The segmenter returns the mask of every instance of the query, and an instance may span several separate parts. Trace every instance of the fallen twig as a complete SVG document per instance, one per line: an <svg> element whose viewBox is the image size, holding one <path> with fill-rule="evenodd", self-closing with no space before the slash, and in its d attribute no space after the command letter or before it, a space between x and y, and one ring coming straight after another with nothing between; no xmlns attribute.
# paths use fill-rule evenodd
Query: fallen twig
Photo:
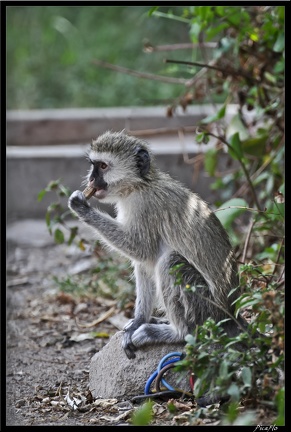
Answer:
<svg viewBox="0 0 291 432"><path fill-rule="evenodd" d="M90 328L96 326L107 319L108 318L115 312L116 308L117 307L113 306L106 312L97 319L92 322L88 324L80 324L78 319L77 317L75 318L77 326L80 328Z"/></svg>

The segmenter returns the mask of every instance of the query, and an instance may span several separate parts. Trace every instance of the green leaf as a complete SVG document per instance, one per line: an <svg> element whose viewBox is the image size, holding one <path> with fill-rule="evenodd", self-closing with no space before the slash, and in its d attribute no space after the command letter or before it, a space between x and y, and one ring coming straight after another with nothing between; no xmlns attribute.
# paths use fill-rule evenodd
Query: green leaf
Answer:
<svg viewBox="0 0 291 432"><path fill-rule="evenodd" d="M224 379L226 379L228 375L228 362L225 360L223 360L220 365L219 370L219 375Z"/></svg>
<svg viewBox="0 0 291 432"><path fill-rule="evenodd" d="M257 298L249 298L243 301L239 301L237 302L235 315L237 318L239 311L243 308L244 308L255 305L261 301Z"/></svg>
<svg viewBox="0 0 291 432"><path fill-rule="evenodd" d="M217 51L217 53L223 54L230 50L234 45L235 42L233 38L229 37L224 37L220 39L219 44L219 48L215 51Z"/></svg>
<svg viewBox="0 0 291 432"><path fill-rule="evenodd" d="M199 14L202 21L206 21L204 20L208 19L208 21L213 14L212 10L212 6L199 6Z"/></svg>
<svg viewBox="0 0 291 432"><path fill-rule="evenodd" d="M228 28L228 24L225 22L223 23L221 23L221 24L214 27L209 27L206 31L206 41L209 41L213 39L217 34L222 32L225 28Z"/></svg>
<svg viewBox="0 0 291 432"><path fill-rule="evenodd" d="M50 229L51 221L50 214L51 213L47 211L45 217L47 227Z"/></svg>
<svg viewBox="0 0 291 432"><path fill-rule="evenodd" d="M248 154L258 156L262 156L263 152L265 148L266 142L268 138L268 134L266 134L259 137L247 139L241 142L243 150Z"/></svg>
<svg viewBox="0 0 291 432"><path fill-rule="evenodd" d="M230 227L230 226L237 217L246 211L248 210L240 207L247 207L247 202L243 199L239 198L235 198L226 202L215 211L215 213L218 218L224 227L226 228Z"/></svg>
<svg viewBox="0 0 291 432"><path fill-rule="evenodd" d="M207 133L208 132L204 132L197 134L195 138L198 143L202 143L207 144L209 141L209 137Z"/></svg>
<svg viewBox="0 0 291 432"><path fill-rule="evenodd" d="M144 426L149 425L152 419L153 415L152 406L153 408L153 401L147 401L138 408L133 414L131 420L133 425L138 426Z"/></svg>
<svg viewBox="0 0 291 432"><path fill-rule="evenodd" d="M148 13L149 18L154 12L158 10L159 6L153 6L155 7L151 7Z"/></svg>
<svg viewBox="0 0 291 432"><path fill-rule="evenodd" d="M233 159L238 160L243 158L243 154L241 142L238 131L235 134L230 137L229 142L230 146L228 148L228 152Z"/></svg>
<svg viewBox="0 0 291 432"><path fill-rule="evenodd" d="M278 411L278 416L274 424L278 426L284 426L285 424L285 388L281 388L278 392L276 396L276 403Z"/></svg>
<svg viewBox="0 0 291 432"><path fill-rule="evenodd" d="M278 60L274 67L273 72L275 73L279 73L284 71L285 67L285 60L286 59L282 58Z"/></svg>
<svg viewBox="0 0 291 432"><path fill-rule="evenodd" d="M61 206L60 207L60 203L56 202L51 203L47 208L47 210L50 214L53 211L60 210Z"/></svg>
<svg viewBox="0 0 291 432"><path fill-rule="evenodd" d="M233 423L237 417L239 412L238 409L238 403L236 402L230 402L228 406L227 413L227 418L230 423Z"/></svg>
<svg viewBox="0 0 291 432"><path fill-rule="evenodd" d="M241 374L242 378L243 381L245 386L250 387L251 385L252 380L252 376L251 369L248 367L244 367L242 370Z"/></svg>
<svg viewBox="0 0 291 432"><path fill-rule="evenodd" d="M231 136L232 136L237 132L238 132L240 140L245 140L249 137L249 133L242 121L239 114L235 114L231 119L227 126L225 135L227 140L230 140Z"/></svg>
<svg viewBox="0 0 291 432"><path fill-rule="evenodd" d="M63 186L65 185L60 184L59 186L60 192L59 194L62 196L64 195L68 197L71 195L71 190L67 187Z"/></svg>
<svg viewBox="0 0 291 432"><path fill-rule="evenodd" d="M226 105L223 105L221 109L218 112L213 115L208 116L200 121L201 124L206 124L217 121L218 120L222 119L225 115L226 109Z"/></svg>
<svg viewBox="0 0 291 432"><path fill-rule="evenodd" d="M198 360L205 359L209 359L209 355L208 352L204 352L206 351L199 353L198 357L197 355L197 360L200 359Z"/></svg>
<svg viewBox="0 0 291 432"><path fill-rule="evenodd" d="M37 199L37 201L41 202L39 201L42 201L43 198L47 192L46 189L41 190L38 194Z"/></svg>
<svg viewBox="0 0 291 432"><path fill-rule="evenodd" d="M285 36L283 32L280 32L278 35L277 39L273 47L273 50L276 52L280 52L284 50L285 46Z"/></svg>
<svg viewBox="0 0 291 432"><path fill-rule="evenodd" d="M76 236L78 231L78 227L74 227L70 228L70 236L68 241L68 245L71 245L73 241Z"/></svg>
<svg viewBox="0 0 291 432"><path fill-rule="evenodd" d="M228 389L227 392L231 397L233 399L231 400L238 401L240 397L240 391L238 386L234 383L232 383Z"/></svg>
<svg viewBox="0 0 291 432"><path fill-rule="evenodd" d="M92 331L94 332L90 332L90 335L95 338L99 338L106 339L110 337L110 335L108 333L104 332L96 332Z"/></svg>
<svg viewBox="0 0 291 432"><path fill-rule="evenodd" d="M253 31L249 36L252 41L257 42L259 39L259 35L257 30L255 29L253 29Z"/></svg>
<svg viewBox="0 0 291 432"><path fill-rule="evenodd" d="M214 176L217 164L217 150L215 149L211 149L207 151L204 156L204 165L205 169L208 173L210 176Z"/></svg>
<svg viewBox="0 0 291 432"><path fill-rule="evenodd" d="M60 180L55 180L50 182L49 182L48 186L46 188L47 191L51 191L52 190L57 189L58 185L59 187Z"/></svg>
<svg viewBox="0 0 291 432"><path fill-rule="evenodd" d="M275 76L270 73L266 71L265 71L264 75L267 80L273 84L276 84L277 80Z"/></svg>
<svg viewBox="0 0 291 432"><path fill-rule="evenodd" d="M190 334L189 334L185 336L185 340L189 346L190 345L195 346L196 344L196 337Z"/></svg>
<svg viewBox="0 0 291 432"><path fill-rule="evenodd" d="M191 35L192 42L197 42L198 40L201 29L201 25L199 23L195 22L191 25L190 31L190 35Z"/></svg>
<svg viewBox="0 0 291 432"><path fill-rule="evenodd" d="M78 243L78 248L79 246L80 250L85 251L86 249L85 245L83 240L81 239Z"/></svg>
<svg viewBox="0 0 291 432"><path fill-rule="evenodd" d="M216 6L215 9L216 13L221 16L224 16L225 14L225 6Z"/></svg>
<svg viewBox="0 0 291 432"><path fill-rule="evenodd" d="M54 233L54 239L56 243L60 244L64 243L64 236L63 232L59 229L57 228Z"/></svg>

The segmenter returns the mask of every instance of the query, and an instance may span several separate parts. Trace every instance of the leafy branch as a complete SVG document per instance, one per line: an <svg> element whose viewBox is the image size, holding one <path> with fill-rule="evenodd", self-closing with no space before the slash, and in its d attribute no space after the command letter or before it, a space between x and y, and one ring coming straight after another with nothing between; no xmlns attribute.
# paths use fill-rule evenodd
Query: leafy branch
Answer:
<svg viewBox="0 0 291 432"><path fill-rule="evenodd" d="M260 205L255 191L254 186L251 180L250 175L246 166L243 160L241 152L241 144L238 132L235 133L232 137L232 143L234 144L230 144L223 136L215 134L206 130L205 129L204 133L209 136L211 136L217 139L226 145L232 152L233 153L240 164L247 180L249 186L252 193L253 199L255 203L258 210L260 210Z"/></svg>

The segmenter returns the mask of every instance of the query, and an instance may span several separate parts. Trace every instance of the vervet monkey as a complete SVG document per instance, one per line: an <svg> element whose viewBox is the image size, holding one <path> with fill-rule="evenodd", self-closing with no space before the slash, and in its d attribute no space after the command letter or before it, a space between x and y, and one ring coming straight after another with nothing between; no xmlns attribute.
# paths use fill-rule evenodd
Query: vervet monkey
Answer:
<svg viewBox="0 0 291 432"><path fill-rule="evenodd" d="M96 189L93 196L101 202L114 204L116 211L116 218L90 206L83 193L78 190L71 194L68 205L81 221L92 227L100 240L132 261L136 284L136 299L134 319L124 328L123 347L128 358L134 358L136 349L145 344L171 343L184 341L185 336L211 316L216 322L229 317L234 311L233 301L239 296L239 281L235 257L227 233L216 216L201 198L165 173L160 171L146 142L121 132L116 133L106 132L93 141L87 156L92 166L86 178L88 185ZM240 328L234 320L230 319L224 323L224 330L231 336L238 334ZM159 320L150 315L159 302L166 312L166 320ZM196 289L195 293L190 289L193 285Z"/></svg>

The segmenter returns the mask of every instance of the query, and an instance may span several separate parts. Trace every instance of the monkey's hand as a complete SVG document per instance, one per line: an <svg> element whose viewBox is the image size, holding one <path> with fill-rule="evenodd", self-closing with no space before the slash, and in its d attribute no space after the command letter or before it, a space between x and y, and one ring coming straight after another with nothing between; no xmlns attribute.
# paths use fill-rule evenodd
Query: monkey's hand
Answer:
<svg viewBox="0 0 291 432"><path fill-rule="evenodd" d="M90 206L83 193L83 192L77 190L73 192L69 198L68 202L68 206L71 210L74 213L81 217L85 215L88 211L89 208L90 210Z"/></svg>

